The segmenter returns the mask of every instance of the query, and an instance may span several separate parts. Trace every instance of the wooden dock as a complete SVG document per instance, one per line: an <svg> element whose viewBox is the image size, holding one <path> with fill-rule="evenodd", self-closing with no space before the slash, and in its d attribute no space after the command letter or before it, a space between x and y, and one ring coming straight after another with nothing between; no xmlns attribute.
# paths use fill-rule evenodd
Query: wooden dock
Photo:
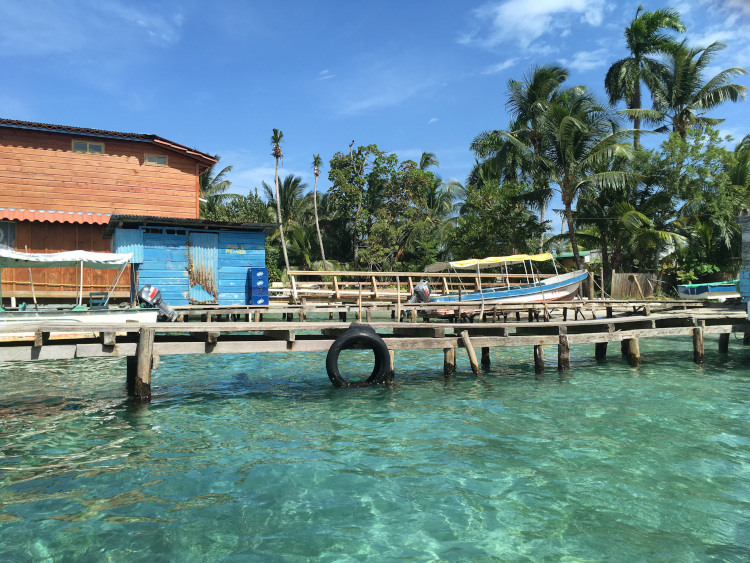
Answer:
<svg viewBox="0 0 750 563"><path fill-rule="evenodd" d="M327 351L337 337L349 328L350 322L289 321L300 309L292 307L264 311L281 315L288 320L257 322L240 320L189 322L87 326L64 324L17 323L0 326L0 361L27 361L103 357L127 357L127 377L129 394L137 400L150 401L152 371L158 368L160 356L194 354L228 354ZM474 350L481 349L481 365L491 363L490 350L497 347L518 347L532 349L536 374L544 371L543 346L557 346L559 371L570 369L570 347L594 342L596 359L604 359L609 343L620 342L622 353L634 367L640 363L639 338L682 336L693 339L693 361L703 363L705 334L719 334L719 352L727 352L731 332L742 333L747 344L750 328L744 307L703 307L634 315L630 303L625 314L601 318L555 318L533 322L537 317L529 313L529 320L506 322L502 316L494 315L495 322L376 322L369 323L382 337L390 351L392 373L394 352L400 350L439 349L444 350L444 375L449 376L455 368L457 350L464 348L475 373L480 376L481 369ZM229 320L239 316L255 318L254 312L244 308L221 313Z"/></svg>

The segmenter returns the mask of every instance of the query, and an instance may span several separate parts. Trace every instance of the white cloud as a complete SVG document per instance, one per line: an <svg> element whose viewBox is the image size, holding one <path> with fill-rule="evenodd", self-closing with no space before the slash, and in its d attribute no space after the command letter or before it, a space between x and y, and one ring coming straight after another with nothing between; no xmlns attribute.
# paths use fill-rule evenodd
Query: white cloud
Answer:
<svg viewBox="0 0 750 563"><path fill-rule="evenodd" d="M502 2L490 2L473 11L477 28L458 39L462 43L474 43L486 47L493 47L502 43L514 43L525 49L535 40L548 33L560 34L568 32L571 26L578 21L597 27L602 24L607 5L605 0L506 0Z"/></svg>
<svg viewBox="0 0 750 563"><path fill-rule="evenodd" d="M0 52L4 56L24 55L37 56L58 53L78 52L88 54L92 50L109 52L116 51L119 57L124 45L137 45L145 42L151 45L168 46L179 41L183 19L178 6L157 4L142 12L130 4L113 0L106 2L84 2L63 3L46 0L35 0L33 7L26 2L9 0L0 3Z"/></svg>
<svg viewBox="0 0 750 563"><path fill-rule="evenodd" d="M500 63L488 67L481 73L486 75L499 73L500 72L515 65L519 60L518 58L511 58L513 59L508 59Z"/></svg>
<svg viewBox="0 0 750 563"><path fill-rule="evenodd" d="M324 69L326 70L321 71L318 76L316 80L321 81L333 78L335 75L330 73L329 69Z"/></svg>
<svg viewBox="0 0 750 563"><path fill-rule="evenodd" d="M602 48L594 51L582 51L575 54L572 59L563 59L562 63L579 72L584 72L595 68L606 67L611 64L611 55L610 50L606 48Z"/></svg>
<svg viewBox="0 0 750 563"><path fill-rule="evenodd" d="M431 124L436 122L440 120L439 119L435 117L433 117L429 119L428 124Z"/></svg>

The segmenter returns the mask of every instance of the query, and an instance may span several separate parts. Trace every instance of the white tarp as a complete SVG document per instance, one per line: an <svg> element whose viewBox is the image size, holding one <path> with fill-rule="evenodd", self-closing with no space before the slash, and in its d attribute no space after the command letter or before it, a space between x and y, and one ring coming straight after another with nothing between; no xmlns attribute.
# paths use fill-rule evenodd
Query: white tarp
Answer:
<svg viewBox="0 0 750 563"><path fill-rule="evenodd" d="M77 250L55 253L25 253L0 248L0 267L40 268L62 266L73 266L97 269L120 270L131 260L132 253L123 254Z"/></svg>

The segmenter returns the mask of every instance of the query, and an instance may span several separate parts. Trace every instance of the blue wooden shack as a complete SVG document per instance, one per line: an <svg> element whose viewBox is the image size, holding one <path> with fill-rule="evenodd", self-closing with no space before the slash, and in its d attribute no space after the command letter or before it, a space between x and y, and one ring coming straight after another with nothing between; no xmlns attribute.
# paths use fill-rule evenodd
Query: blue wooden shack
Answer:
<svg viewBox="0 0 750 563"><path fill-rule="evenodd" d="M250 269L265 268L265 236L277 227L272 224L214 222L194 219L125 215L112 215L104 236L110 239L112 252L132 252L131 278L136 289L150 283L160 289L164 301L174 306L193 304L200 305L242 305L251 303L253 281L250 275Z"/></svg>

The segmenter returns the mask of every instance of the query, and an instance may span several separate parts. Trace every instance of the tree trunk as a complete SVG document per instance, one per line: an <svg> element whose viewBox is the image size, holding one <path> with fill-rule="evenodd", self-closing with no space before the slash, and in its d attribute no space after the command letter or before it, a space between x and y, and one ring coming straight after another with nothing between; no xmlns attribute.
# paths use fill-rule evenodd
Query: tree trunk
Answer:
<svg viewBox="0 0 750 563"><path fill-rule="evenodd" d="M636 151L639 149L640 143L640 132L641 118L637 116L634 119L633 124L635 131L634 133L633 146ZM634 90L633 100L631 109L641 109L641 95L640 78L636 83Z"/></svg>
<svg viewBox="0 0 750 563"><path fill-rule="evenodd" d="M327 263L324 251L324 248L321 234L319 226L319 223L317 207L317 175L315 176L314 191L314 216L317 234L319 242L322 260L323 260L324 270L328 271Z"/></svg>
<svg viewBox="0 0 750 563"><path fill-rule="evenodd" d="M572 215L572 203L569 201L563 201L565 208L565 216L569 231L570 240L575 263L578 270L583 269L583 265L580 256L575 233L574 223Z"/></svg>
<svg viewBox="0 0 750 563"><path fill-rule="evenodd" d="M278 158L276 158L275 178L276 196L277 218L279 225L279 230L283 255L287 273L290 270L283 227L283 219L281 215L280 194L280 189L278 175Z"/></svg>

